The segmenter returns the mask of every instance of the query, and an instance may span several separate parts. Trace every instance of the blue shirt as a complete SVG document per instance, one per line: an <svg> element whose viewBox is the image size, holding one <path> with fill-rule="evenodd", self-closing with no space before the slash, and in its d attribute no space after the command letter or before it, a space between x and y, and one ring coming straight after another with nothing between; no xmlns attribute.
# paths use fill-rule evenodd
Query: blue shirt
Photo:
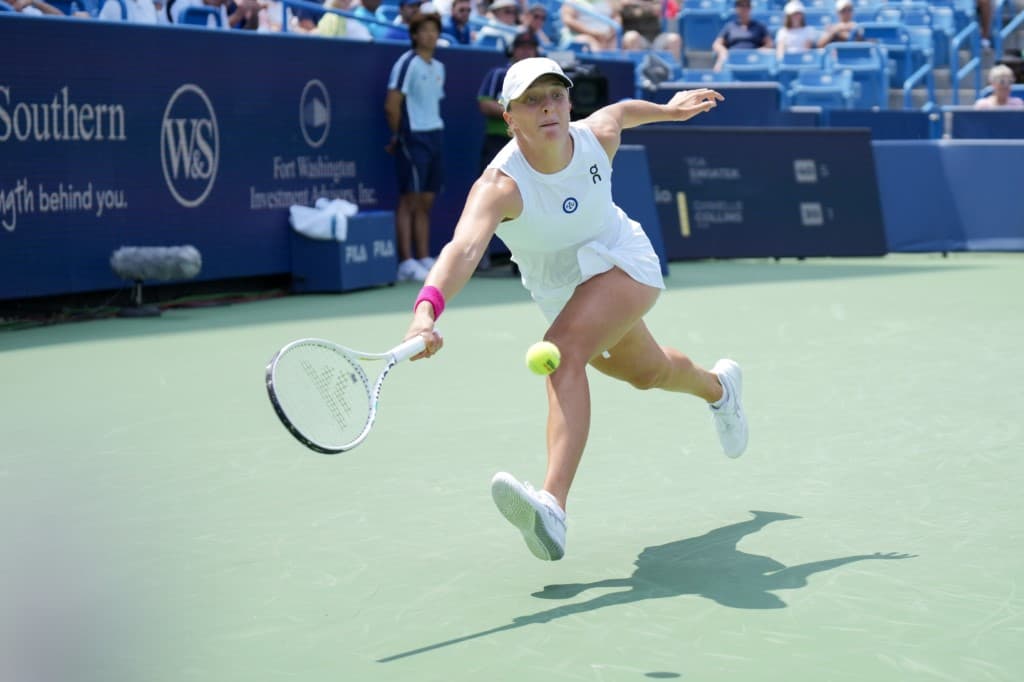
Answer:
<svg viewBox="0 0 1024 682"><path fill-rule="evenodd" d="M388 90L398 90L404 94L401 131L423 132L443 129L444 125L440 113L440 101L444 98L445 70L443 64L435 57L428 63L412 50L408 50L397 60L392 68L388 84Z"/></svg>
<svg viewBox="0 0 1024 682"><path fill-rule="evenodd" d="M449 34L455 39L458 44L468 45L471 41L471 30L469 24L465 23L460 27L455 24L451 17L447 17L442 24L442 33Z"/></svg>
<svg viewBox="0 0 1024 682"><path fill-rule="evenodd" d="M726 48L753 49L764 47L769 37L768 29L758 21L752 20L744 27L733 19L725 24L718 36L723 40Z"/></svg>

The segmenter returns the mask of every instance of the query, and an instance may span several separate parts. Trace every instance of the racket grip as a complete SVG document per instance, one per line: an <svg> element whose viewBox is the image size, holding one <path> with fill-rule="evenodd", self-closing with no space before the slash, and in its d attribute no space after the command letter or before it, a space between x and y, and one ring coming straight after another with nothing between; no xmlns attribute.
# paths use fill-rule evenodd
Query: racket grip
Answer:
<svg viewBox="0 0 1024 682"><path fill-rule="evenodd" d="M390 353L396 362L401 362L425 350L426 346L426 342L422 335L418 335L405 341L393 349Z"/></svg>

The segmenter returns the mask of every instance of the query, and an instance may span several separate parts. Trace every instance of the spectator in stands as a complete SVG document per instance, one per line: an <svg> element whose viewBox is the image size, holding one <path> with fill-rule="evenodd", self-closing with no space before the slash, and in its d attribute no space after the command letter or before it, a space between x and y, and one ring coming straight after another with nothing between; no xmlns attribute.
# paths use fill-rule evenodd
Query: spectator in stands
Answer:
<svg viewBox="0 0 1024 682"><path fill-rule="evenodd" d="M266 8L266 3L262 0L229 0L227 8L228 15L232 18L231 28L249 30L258 30L260 26L260 12Z"/></svg>
<svg viewBox="0 0 1024 682"><path fill-rule="evenodd" d="M410 34L410 27L412 19L419 15L422 4L422 0L400 0L399 5L399 12L393 23L393 26L385 33L384 37L388 39L397 40L404 40L409 38Z"/></svg>
<svg viewBox="0 0 1024 682"><path fill-rule="evenodd" d="M362 41L371 41L372 37L368 29L362 23L357 20L327 11L318 22L316 31L318 35L326 37L343 38ZM326 8L350 12L352 11L353 0L326 0L324 4Z"/></svg>
<svg viewBox="0 0 1024 682"><path fill-rule="evenodd" d="M40 16L44 15L63 16L64 14L61 10L47 3L43 0L7 0L14 11L29 16Z"/></svg>
<svg viewBox="0 0 1024 682"><path fill-rule="evenodd" d="M374 19L380 22L388 22L387 16L382 8L383 0L361 0L358 6L353 10L353 14L362 19ZM374 39L384 38L390 29L380 24L368 22L364 24Z"/></svg>
<svg viewBox="0 0 1024 682"><path fill-rule="evenodd" d="M612 50L617 48L618 36L617 28L621 28L621 16L617 0L564 0L560 14L563 26L561 40L561 44L581 43L593 51Z"/></svg>
<svg viewBox="0 0 1024 682"><path fill-rule="evenodd" d="M474 35L469 23L471 11L471 0L454 0L451 5L451 14L442 21L442 32L451 37L457 44L468 45L473 41Z"/></svg>
<svg viewBox="0 0 1024 682"><path fill-rule="evenodd" d="M831 43L835 42L858 41L863 40L863 29L853 20L854 6L852 0L837 0L836 9L838 21L826 27L817 41L817 46L822 48Z"/></svg>
<svg viewBox="0 0 1024 682"><path fill-rule="evenodd" d="M814 48L818 39L818 32L815 28L807 26L804 5L798 0L791 0L784 6L784 25L777 33L775 38L777 53L780 59L786 52L799 52Z"/></svg>
<svg viewBox="0 0 1024 682"><path fill-rule="evenodd" d="M515 28L518 32L519 24L519 6L517 0L493 0L488 8L487 19L495 24L506 26L510 29ZM511 30L505 30L490 26L485 26L478 31L476 40L479 41L489 37L495 39L503 50L507 50L515 33Z"/></svg>
<svg viewBox="0 0 1024 682"><path fill-rule="evenodd" d="M992 5L992 0L976 0L977 21L979 25L981 36L982 47L988 50L991 46L991 40L992 14L993 10Z"/></svg>
<svg viewBox="0 0 1024 682"><path fill-rule="evenodd" d="M773 41L766 27L759 22L751 18L751 0L735 0L735 17L726 23L713 43L712 48L716 55L714 70L719 72L724 66L730 50L737 49L769 49L773 47Z"/></svg>
<svg viewBox="0 0 1024 682"><path fill-rule="evenodd" d="M317 24L323 13L303 8L296 7L291 9L289 21L289 31L297 33L315 33ZM321 0L311 0L319 4Z"/></svg>
<svg viewBox="0 0 1024 682"><path fill-rule="evenodd" d="M621 0L620 11L623 32L622 45L623 50L644 50L651 49L671 53L677 62L681 65L682 53L682 45L679 33L663 31L662 16L662 0Z"/></svg>
<svg viewBox="0 0 1024 682"><path fill-rule="evenodd" d="M517 35L512 42L508 64L492 68L485 76L478 93L478 106L485 119L485 133L481 151L479 172L481 173L494 157L509 140L507 126L504 117L505 111L499 100L506 72L511 65L523 59L539 56L539 44L531 33L525 32Z"/></svg>
<svg viewBox="0 0 1024 682"><path fill-rule="evenodd" d="M989 81L993 88L993 94L979 99L974 104L975 109L1024 109L1024 99L1017 97L1011 96L1011 87L1015 81L1014 74L1011 68L1003 64L993 66L989 73Z"/></svg>
<svg viewBox="0 0 1024 682"><path fill-rule="evenodd" d="M254 5L257 24L254 28L258 26L259 1L255 0L240 0L240 4L235 4L227 0L173 0L168 9L172 23L180 23L180 17L185 10L190 7L210 7L219 12L221 21L221 28L227 29L246 24L249 20L248 17ZM214 21L211 17L207 24L209 25ZM230 4L234 9L229 9Z"/></svg>
<svg viewBox="0 0 1024 682"><path fill-rule="evenodd" d="M159 24L159 12L153 0L124 0L123 8L126 13L122 18L122 3L115 0L106 0L100 8L97 19L108 21L142 24Z"/></svg>
<svg viewBox="0 0 1024 682"><path fill-rule="evenodd" d="M386 150L395 156L399 198L396 214L396 230L399 260L398 281L424 280L434 260L430 256L430 214L436 193L441 189L443 181L442 154L443 122L440 112L440 101L444 97L445 67L434 55L441 30L441 19L437 13L422 13L412 17L409 28L412 48L400 56L392 67L385 104L387 122L393 134Z"/></svg>
<svg viewBox="0 0 1024 682"><path fill-rule="evenodd" d="M527 11L523 14L521 22L524 30L532 35L541 48L550 48L554 47L554 42L550 36L545 31L544 27L548 17L548 12L546 6L540 2L533 2L528 6Z"/></svg>

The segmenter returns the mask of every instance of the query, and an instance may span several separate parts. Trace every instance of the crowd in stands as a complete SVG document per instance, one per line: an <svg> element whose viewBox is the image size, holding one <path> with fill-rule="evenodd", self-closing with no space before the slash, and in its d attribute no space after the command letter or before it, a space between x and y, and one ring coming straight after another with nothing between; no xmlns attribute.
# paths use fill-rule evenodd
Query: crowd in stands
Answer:
<svg viewBox="0 0 1024 682"><path fill-rule="evenodd" d="M665 65L665 77L679 78L690 54L699 51L710 55L709 70L730 72L729 54L745 49L772 52L780 64L791 53L819 50L838 42L873 40L862 28L865 7L876 6L880 0L822 0L789 0L780 10L783 0L724 0L733 10L732 17L724 15L705 45L685 45L677 18L685 18L687 7L706 6L702 0L435 0L427 5L442 18L440 45L475 45L510 52L515 36L526 33L533 37L542 53L557 50L614 54L638 57L652 54ZM226 30L285 31L352 40L409 40L408 23L423 10L423 0L0 0L0 9L34 15L65 15L149 24L201 24ZM992 29L993 0L973 0L983 46L988 44ZM997 93L982 99L1000 107L1017 99L999 96L1007 72L1000 70L998 79L989 81ZM834 11L831 22L823 12Z"/></svg>

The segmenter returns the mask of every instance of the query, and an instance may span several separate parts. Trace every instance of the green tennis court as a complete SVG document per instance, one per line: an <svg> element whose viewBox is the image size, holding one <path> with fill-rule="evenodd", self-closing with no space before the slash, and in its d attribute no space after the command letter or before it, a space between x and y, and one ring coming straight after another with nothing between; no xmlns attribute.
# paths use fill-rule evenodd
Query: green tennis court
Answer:
<svg viewBox="0 0 1024 682"><path fill-rule="evenodd" d="M169 310L154 320L110 319L0 333L4 441L0 463L0 535L3 539L0 678L21 682L408 681L881 680L1019 681L1024 670L1024 597L1016 584L1024 574L1024 359L1024 256L963 254L890 256L878 259L676 263L649 324L658 337L708 366L724 355L743 365L752 444L738 461L721 456L708 411L694 398L637 391L593 373L594 427L570 504L567 557L555 564L536 561L490 501L488 480L501 469L538 484L544 468L544 382L523 367L523 352L543 334L544 322L515 278L476 277L441 320L447 348L432 361L400 365L387 381L375 432L353 453L331 457L304 450L278 423L266 398L262 369L276 348L297 337L318 336L370 351L389 348L405 331L416 287L402 286L341 295L290 297L232 306Z"/></svg>

